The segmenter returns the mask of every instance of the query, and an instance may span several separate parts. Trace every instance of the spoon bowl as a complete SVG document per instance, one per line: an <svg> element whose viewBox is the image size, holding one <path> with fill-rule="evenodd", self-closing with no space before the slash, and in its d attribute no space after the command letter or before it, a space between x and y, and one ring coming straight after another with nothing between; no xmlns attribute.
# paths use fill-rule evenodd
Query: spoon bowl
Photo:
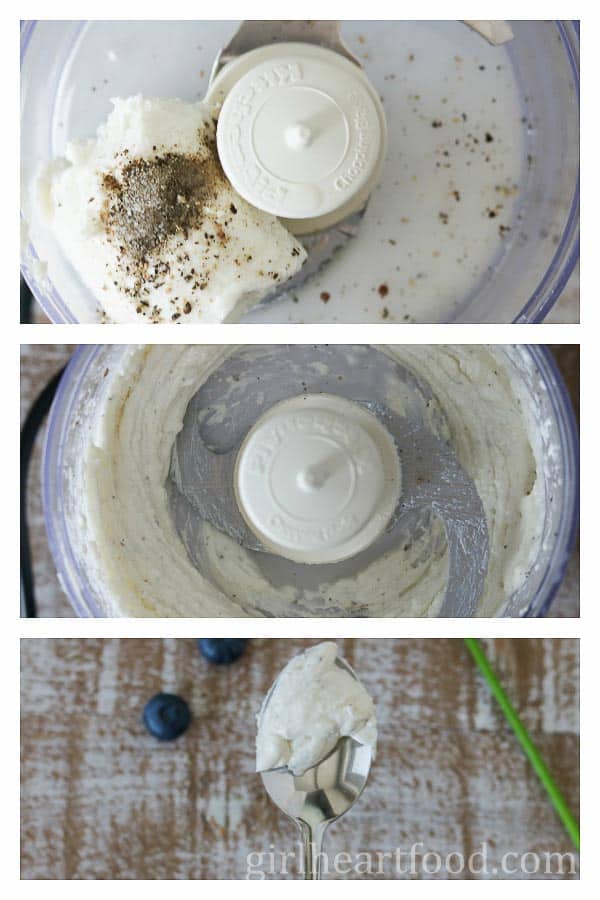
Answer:
<svg viewBox="0 0 600 900"><path fill-rule="evenodd" d="M286 767L265 771L261 776L267 792L275 804L290 817L315 829L323 823L329 824L348 811L359 798L366 784L372 761L372 751L370 747L359 743L351 737L342 737L330 754L302 775L295 775Z"/></svg>

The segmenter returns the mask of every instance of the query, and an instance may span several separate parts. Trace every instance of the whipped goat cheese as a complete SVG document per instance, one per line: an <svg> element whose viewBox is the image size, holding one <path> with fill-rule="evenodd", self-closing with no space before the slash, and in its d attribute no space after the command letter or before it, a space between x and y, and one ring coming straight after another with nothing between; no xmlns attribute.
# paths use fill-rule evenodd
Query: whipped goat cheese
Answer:
<svg viewBox="0 0 600 900"><path fill-rule="evenodd" d="M256 768L258 772L285 766L294 774L301 775L326 757L335 747L341 737L350 736L360 743L371 747L374 757L377 740L377 726L373 701L360 681L344 667L337 664L338 649L334 642L323 642L294 657L281 672L265 699L257 717Z"/></svg>
<svg viewBox="0 0 600 900"><path fill-rule="evenodd" d="M74 414L65 469L68 520L75 558L85 571L103 615L116 616L437 616L444 596L448 567L443 528L437 519L426 523L411 541L394 546L351 575L335 575L317 586L304 582L300 569L297 584L271 582L261 567L262 558L207 522L201 539L203 564L195 566L174 524L169 502L168 483L172 452L191 398L236 347L212 345L158 345L103 348L93 376ZM391 410L402 416L406 403L418 403L433 433L446 440L475 484L484 507L490 543L488 571L476 615L498 616L517 595L526 604L529 575L544 552L549 464L558 451L543 436L553 431L543 418L536 393L525 386L532 364L526 348L473 345L396 345L379 348L427 383L431 396L388 396Z"/></svg>
<svg viewBox="0 0 600 900"><path fill-rule="evenodd" d="M306 257L305 249L274 217L251 206L238 195L222 172L216 148L216 117L209 103L187 103L178 99L150 99L138 96L113 100L113 109L92 140L69 142L64 155L43 168L35 183L34 209L42 225L51 231L80 277L97 299L100 317L106 322L199 323L234 321L300 269Z"/></svg>

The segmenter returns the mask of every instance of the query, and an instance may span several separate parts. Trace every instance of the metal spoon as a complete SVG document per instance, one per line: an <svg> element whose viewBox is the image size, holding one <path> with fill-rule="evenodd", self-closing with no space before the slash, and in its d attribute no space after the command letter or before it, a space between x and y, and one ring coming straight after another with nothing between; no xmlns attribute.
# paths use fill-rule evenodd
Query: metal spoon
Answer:
<svg viewBox="0 0 600 900"><path fill-rule="evenodd" d="M295 821L301 833L303 848L303 867L305 880L317 880L321 878L322 849L325 831L329 825L347 812L357 801L366 785L373 757L372 748L359 743L353 738L347 736L341 738L331 752L322 760L301 775L294 775L286 766L261 772L262 781L273 802L287 815ZM337 656L336 664L348 672L357 680L357 676L346 661ZM269 702L276 684L276 680L267 696L263 710Z"/></svg>

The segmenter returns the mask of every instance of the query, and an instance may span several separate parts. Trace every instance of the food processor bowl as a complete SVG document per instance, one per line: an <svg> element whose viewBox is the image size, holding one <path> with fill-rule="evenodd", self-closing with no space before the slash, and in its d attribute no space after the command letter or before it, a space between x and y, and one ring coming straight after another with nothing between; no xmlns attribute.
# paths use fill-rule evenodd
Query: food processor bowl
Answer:
<svg viewBox="0 0 600 900"><path fill-rule="evenodd" d="M309 265L306 279L256 307L244 319L250 322L489 322L537 322L543 320L561 293L578 258L579 185L579 32L577 23L557 21L513 21L514 40L494 48L460 22L364 21L342 23L342 37L383 99L389 130L388 150L381 177L354 236L315 273ZM54 322L101 322L102 310L51 234L33 223L29 196L38 166L62 155L69 140L90 138L111 110L110 98L140 94L197 101L204 97L214 59L238 27L235 22L117 21L27 21L21 28L21 57L23 274L47 316ZM478 208L464 220L472 224L472 235L463 237L459 255L450 242L421 256L417 232L408 240L407 197L418 211L420 190L430 190L427 168L423 170L419 142L438 135L437 122L428 118L430 110L469 110L447 118L438 136L473 142L473 151L481 155L484 123L510 116L509 140L491 140L489 147L505 155L490 158L505 218L486 222L497 210ZM431 174L452 164L452 148L427 153ZM443 192L439 193L440 219L459 214L460 204ZM485 228L490 244L475 266L471 245L476 246ZM465 195L477 193L465 168L457 183ZM512 197L508 168L518 184ZM441 232L436 206L432 224ZM501 227L501 240L492 231Z"/></svg>
<svg viewBox="0 0 600 900"><path fill-rule="evenodd" d="M122 345L81 346L75 353L62 378L51 410L43 459L43 499L47 533L59 580L78 616L105 616L93 576L82 557L78 537L82 532L82 478L86 444L93 430L94 412L108 388L105 373L118 367L126 350ZM549 350L542 345L506 346L502 350L523 391L533 402L540 420L538 458L544 460L543 476L546 503L540 552L524 583L512 597L502 613L506 616L541 616L546 614L563 576L573 547L578 521L578 471L579 463L577 426L566 388Z"/></svg>

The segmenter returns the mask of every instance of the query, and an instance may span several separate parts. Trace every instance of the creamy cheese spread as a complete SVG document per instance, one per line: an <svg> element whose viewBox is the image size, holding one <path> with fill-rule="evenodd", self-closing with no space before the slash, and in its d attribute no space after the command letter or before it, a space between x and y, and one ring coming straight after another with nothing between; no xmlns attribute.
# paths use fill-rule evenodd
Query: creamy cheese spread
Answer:
<svg viewBox="0 0 600 900"><path fill-rule="evenodd" d="M272 584L261 567L262 554L247 550L209 524L203 534L205 567L200 572L192 562L173 523L166 490L172 452L189 402L201 385L235 347L158 345L103 348L102 356L74 415L66 468L68 520L75 556L84 568L99 607L108 615L145 616L342 615L373 616L436 616L444 596L448 564L442 525L435 519L418 534L371 561L363 570L299 592L298 585ZM484 590L476 614L498 616L516 596L528 603L527 582L543 548L547 501L546 465L559 451L545 439L552 431L540 417L539 400L526 378L539 379L526 349L515 347L399 345L379 348L428 384L428 397L391 395L388 404L401 416L415 402L432 431L447 441L475 485L483 503L489 535L490 557Z"/></svg>
<svg viewBox="0 0 600 900"><path fill-rule="evenodd" d="M302 246L274 217L251 206L238 195L223 174L216 149L214 112L208 103L186 103L177 99L148 99L136 96L113 101L113 110L92 140L70 142L64 155L44 168L36 181L34 209L41 223L54 234L68 259L97 300L102 318L110 322L219 322L235 320L299 270L307 255Z"/></svg>
<svg viewBox="0 0 600 900"><path fill-rule="evenodd" d="M256 770L261 771L286 766L293 774L301 775L326 757L335 747L341 737L350 736L360 743L371 747L374 755L376 746L377 730L373 701L360 681L336 661L338 654L336 643L325 642L312 647L292 659L281 672L264 701L257 717Z"/></svg>

